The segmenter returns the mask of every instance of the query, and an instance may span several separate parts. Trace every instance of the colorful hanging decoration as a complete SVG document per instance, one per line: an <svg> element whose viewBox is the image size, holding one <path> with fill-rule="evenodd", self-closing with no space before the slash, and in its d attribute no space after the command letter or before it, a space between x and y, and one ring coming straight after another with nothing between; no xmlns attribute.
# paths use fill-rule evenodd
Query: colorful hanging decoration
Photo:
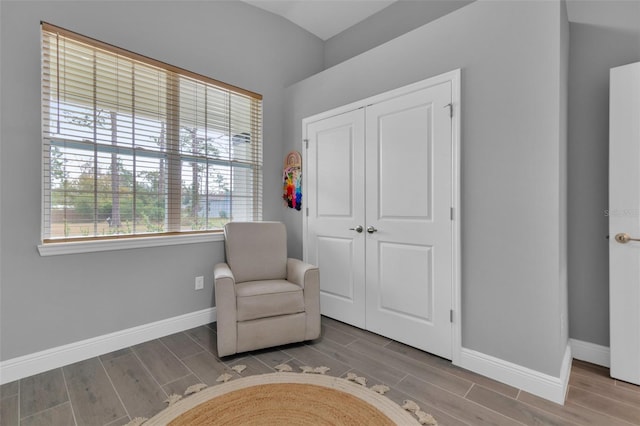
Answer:
<svg viewBox="0 0 640 426"><path fill-rule="evenodd" d="M301 211L302 203L301 182L302 176L301 170L302 162L301 154L296 151L291 151L286 155L283 172L283 198L289 208L293 208Z"/></svg>

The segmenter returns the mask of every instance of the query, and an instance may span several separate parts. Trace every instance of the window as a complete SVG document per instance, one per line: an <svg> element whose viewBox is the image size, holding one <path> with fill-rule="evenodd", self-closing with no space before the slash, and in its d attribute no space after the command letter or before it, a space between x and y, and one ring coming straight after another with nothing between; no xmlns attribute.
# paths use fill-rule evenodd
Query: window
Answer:
<svg viewBox="0 0 640 426"><path fill-rule="evenodd" d="M43 198L42 243L217 231L229 220L261 220L262 130L262 96L89 38L43 22L42 29Z"/></svg>

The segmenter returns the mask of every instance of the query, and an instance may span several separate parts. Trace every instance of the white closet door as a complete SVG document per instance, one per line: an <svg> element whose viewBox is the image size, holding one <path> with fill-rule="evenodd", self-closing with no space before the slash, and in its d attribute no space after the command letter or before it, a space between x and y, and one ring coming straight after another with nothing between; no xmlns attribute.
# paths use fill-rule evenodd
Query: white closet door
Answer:
<svg viewBox="0 0 640 426"><path fill-rule="evenodd" d="M362 108L350 112L307 124L306 131L308 145L305 169L305 187L308 209L306 243L306 260L320 267L321 307L322 314L359 327L365 328L365 282L364 278L365 252L365 232L357 232L355 228L365 225L364 162L364 113Z"/></svg>
<svg viewBox="0 0 640 426"><path fill-rule="evenodd" d="M609 215L610 247L609 251L610 297L610 373L612 377L640 385L640 168L640 62L611 69L610 74L609 206Z"/></svg>
<svg viewBox="0 0 640 426"><path fill-rule="evenodd" d="M451 360L452 350L452 327L450 319L450 310L452 306L452 140L450 110L447 105L451 103L451 81L369 106L366 110L366 259L366 323L367 329Z"/></svg>

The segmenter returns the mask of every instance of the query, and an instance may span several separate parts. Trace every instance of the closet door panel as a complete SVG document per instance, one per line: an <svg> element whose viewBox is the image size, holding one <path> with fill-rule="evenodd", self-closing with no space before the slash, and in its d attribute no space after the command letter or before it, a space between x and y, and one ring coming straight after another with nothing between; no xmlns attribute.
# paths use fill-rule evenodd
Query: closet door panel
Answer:
<svg viewBox="0 0 640 426"><path fill-rule="evenodd" d="M364 276L365 254L365 232L358 233L355 228L365 224L364 171L364 111L360 109L307 124L306 133L309 145L306 153L305 182L308 210L307 225L306 260L320 267L321 307L322 314L359 327L365 328L365 285Z"/></svg>
<svg viewBox="0 0 640 426"><path fill-rule="evenodd" d="M393 220L398 218L424 220L431 219L432 197L431 189L433 180L431 175L432 167L424 167L432 162L432 139L430 134L432 110L432 104L419 104L404 110L387 112L375 117L370 114L371 119L377 119L376 128L372 133L377 134L377 143L369 145L370 149L376 149L377 164L368 164L372 169L377 167L378 207L378 220ZM376 114L375 108L372 114Z"/></svg>
<svg viewBox="0 0 640 426"><path fill-rule="evenodd" d="M383 284L380 288L380 303L379 307L381 311L409 316L422 321L432 321L433 304L423 302L427 300L433 300L433 284L432 280L433 260L433 252L432 247L425 246L401 244L381 241L378 245L379 253L377 257L381 260L378 270L379 282Z"/></svg>
<svg viewBox="0 0 640 426"><path fill-rule="evenodd" d="M452 173L451 124L448 105L451 101L451 83L447 82L369 106L366 111L366 204L367 226L372 232L366 236L367 329L441 356L451 358L451 325L450 320L452 275L451 240Z"/></svg>

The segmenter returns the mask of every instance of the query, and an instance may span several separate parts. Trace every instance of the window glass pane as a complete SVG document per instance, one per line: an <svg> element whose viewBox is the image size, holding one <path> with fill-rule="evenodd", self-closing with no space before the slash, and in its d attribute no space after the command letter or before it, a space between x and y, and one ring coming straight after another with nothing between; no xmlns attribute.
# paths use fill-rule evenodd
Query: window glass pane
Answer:
<svg viewBox="0 0 640 426"><path fill-rule="evenodd" d="M166 232L166 200L167 196L166 187L166 159L162 157L160 158L139 158L137 162L135 210L136 212L136 231L142 233Z"/></svg>
<svg viewBox="0 0 640 426"><path fill-rule="evenodd" d="M259 207L254 202L252 195L255 191L260 189L257 186L257 174L252 168L245 166L236 166L232 168L232 190L234 194L232 208L232 220L237 221L251 221Z"/></svg>
<svg viewBox="0 0 640 426"><path fill-rule="evenodd" d="M231 220L231 213L232 199L230 166L211 162L209 164L209 172L207 182L208 188L207 213L209 222L208 225L210 229L222 228L227 222Z"/></svg>

